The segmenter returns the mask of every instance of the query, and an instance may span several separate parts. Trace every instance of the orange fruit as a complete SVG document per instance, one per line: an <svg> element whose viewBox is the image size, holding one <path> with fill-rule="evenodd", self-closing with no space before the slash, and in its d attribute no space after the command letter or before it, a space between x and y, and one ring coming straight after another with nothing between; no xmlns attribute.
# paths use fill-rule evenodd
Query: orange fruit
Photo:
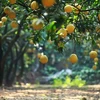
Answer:
<svg viewBox="0 0 100 100"><path fill-rule="evenodd" d="M36 19L33 20L32 25L33 29L38 30L42 29L44 25L44 21L41 19L36 18Z"/></svg>
<svg viewBox="0 0 100 100"><path fill-rule="evenodd" d="M4 12L7 14L9 14L11 10L12 9L8 6L7 5L4 9Z"/></svg>
<svg viewBox="0 0 100 100"><path fill-rule="evenodd" d="M55 0L42 0L42 3L44 7L50 7L54 5L56 3Z"/></svg>
<svg viewBox="0 0 100 100"><path fill-rule="evenodd" d="M7 21L7 17L2 17L1 20L2 22L6 22Z"/></svg>
<svg viewBox="0 0 100 100"><path fill-rule="evenodd" d="M93 70L96 70L97 68L96 64L95 66L94 64L92 67Z"/></svg>
<svg viewBox="0 0 100 100"><path fill-rule="evenodd" d="M37 56L40 60L40 57L43 55L40 53L38 53Z"/></svg>
<svg viewBox="0 0 100 100"><path fill-rule="evenodd" d="M75 5L74 10L76 14L78 14L80 9L81 9L81 5L80 5L77 3L75 3Z"/></svg>
<svg viewBox="0 0 100 100"><path fill-rule="evenodd" d="M12 29L13 28L17 28L18 27L18 23L16 21L12 21L11 24Z"/></svg>
<svg viewBox="0 0 100 100"><path fill-rule="evenodd" d="M31 4L31 9L35 10L38 9L38 3L35 1L34 0Z"/></svg>
<svg viewBox="0 0 100 100"><path fill-rule="evenodd" d="M9 0L10 4L15 4L16 2L16 0Z"/></svg>
<svg viewBox="0 0 100 100"><path fill-rule="evenodd" d="M74 64L74 63L78 62L78 58L76 54L71 54L69 58L69 61Z"/></svg>
<svg viewBox="0 0 100 100"><path fill-rule="evenodd" d="M10 11L10 13L8 15L10 19L12 19L16 18L16 13L14 11Z"/></svg>
<svg viewBox="0 0 100 100"><path fill-rule="evenodd" d="M96 57L95 59L94 57L94 62L98 62L99 59Z"/></svg>
<svg viewBox="0 0 100 100"><path fill-rule="evenodd" d="M73 24L69 24L69 26L68 24L66 28L68 33L73 33L74 32L75 26Z"/></svg>
<svg viewBox="0 0 100 100"><path fill-rule="evenodd" d="M3 25L3 22L1 20L0 22L0 27L4 26Z"/></svg>
<svg viewBox="0 0 100 100"><path fill-rule="evenodd" d="M41 55L40 57L40 61L42 64L46 64L48 61L48 57L45 55Z"/></svg>
<svg viewBox="0 0 100 100"><path fill-rule="evenodd" d="M65 38L67 35L67 30L65 28L61 28L58 32L58 34L61 36L59 37Z"/></svg>
<svg viewBox="0 0 100 100"><path fill-rule="evenodd" d="M77 9L81 9L81 4L80 6L77 2L75 5Z"/></svg>
<svg viewBox="0 0 100 100"><path fill-rule="evenodd" d="M64 8L65 12L70 13L72 12L73 8L71 5L66 5Z"/></svg>
<svg viewBox="0 0 100 100"><path fill-rule="evenodd" d="M97 57L97 55L98 55L96 51L91 51L89 54L91 59L92 57L93 59Z"/></svg>

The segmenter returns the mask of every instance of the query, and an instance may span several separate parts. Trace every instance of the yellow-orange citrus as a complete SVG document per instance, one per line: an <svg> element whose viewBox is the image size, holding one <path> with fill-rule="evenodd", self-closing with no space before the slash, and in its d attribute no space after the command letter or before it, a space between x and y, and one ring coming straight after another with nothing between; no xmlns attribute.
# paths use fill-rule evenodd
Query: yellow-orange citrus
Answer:
<svg viewBox="0 0 100 100"><path fill-rule="evenodd" d="M65 28L61 28L58 32L58 34L61 36L59 37L65 38L67 36L67 32Z"/></svg>
<svg viewBox="0 0 100 100"><path fill-rule="evenodd" d="M76 14L78 14L80 9L81 9L81 5L80 5L77 3L75 3L75 5L74 10Z"/></svg>
<svg viewBox="0 0 100 100"><path fill-rule="evenodd" d="M0 27L4 26L3 25L3 22L1 20L0 22Z"/></svg>
<svg viewBox="0 0 100 100"><path fill-rule="evenodd" d="M94 57L94 62L98 62L99 59L96 57L95 59Z"/></svg>
<svg viewBox="0 0 100 100"><path fill-rule="evenodd" d="M37 56L40 60L40 57L43 55L40 53L38 53Z"/></svg>
<svg viewBox="0 0 100 100"><path fill-rule="evenodd" d="M97 68L96 64L95 66L94 64L92 67L93 70L96 70Z"/></svg>
<svg viewBox="0 0 100 100"><path fill-rule="evenodd" d="M91 51L89 54L91 59L92 57L93 59L97 57L98 55L96 51Z"/></svg>
<svg viewBox="0 0 100 100"><path fill-rule="evenodd" d="M42 0L42 3L44 7L50 7L54 5L55 4L55 0Z"/></svg>
<svg viewBox="0 0 100 100"><path fill-rule="evenodd" d="M16 18L16 13L14 11L10 11L10 13L8 15L10 19L12 19Z"/></svg>
<svg viewBox="0 0 100 100"><path fill-rule="evenodd" d="M40 57L40 61L42 64L46 64L48 61L48 57L45 55L41 55Z"/></svg>
<svg viewBox="0 0 100 100"><path fill-rule="evenodd" d="M2 17L1 20L2 22L6 22L7 21L7 17Z"/></svg>
<svg viewBox="0 0 100 100"><path fill-rule="evenodd" d="M74 32L75 26L73 24L69 24L69 26L68 24L66 28L68 33L73 33Z"/></svg>
<svg viewBox="0 0 100 100"><path fill-rule="evenodd" d="M64 8L65 12L70 13L72 12L73 8L71 5L66 5Z"/></svg>
<svg viewBox="0 0 100 100"><path fill-rule="evenodd" d="M69 61L74 64L74 63L78 62L78 58L76 54L71 54L69 58Z"/></svg>
<svg viewBox="0 0 100 100"><path fill-rule="evenodd" d="M42 29L44 25L44 21L41 19L36 18L36 19L33 20L32 25L33 29L38 30Z"/></svg>
<svg viewBox="0 0 100 100"><path fill-rule="evenodd" d="M38 3L35 1L34 0L31 4L31 9L35 10L38 9Z"/></svg>
<svg viewBox="0 0 100 100"><path fill-rule="evenodd" d="M11 24L12 29L13 28L17 28L18 27L18 23L16 21L12 21Z"/></svg>
<svg viewBox="0 0 100 100"><path fill-rule="evenodd" d="M10 4L15 4L16 2L16 0L9 0Z"/></svg>
<svg viewBox="0 0 100 100"><path fill-rule="evenodd" d="M4 12L7 14L9 14L11 10L12 9L8 6L7 5L4 9Z"/></svg>
<svg viewBox="0 0 100 100"><path fill-rule="evenodd" d="M80 5L76 3L75 5L77 9L81 9L81 5Z"/></svg>

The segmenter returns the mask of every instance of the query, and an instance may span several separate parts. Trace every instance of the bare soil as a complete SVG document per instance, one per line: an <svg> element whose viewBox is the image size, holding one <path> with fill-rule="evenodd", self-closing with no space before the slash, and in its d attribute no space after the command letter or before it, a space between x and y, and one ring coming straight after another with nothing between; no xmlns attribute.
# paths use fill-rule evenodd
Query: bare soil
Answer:
<svg viewBox="0 0 100 100"><path fill-rule="evenodd" d="M32 86L23 86L11 87L7 88L9 87L4 87L0 89L0 100L82 100L83 97L87 99L85 100L100 100L100 85L96 85L86 86L82 88L53 88L52 86L46 85L34 86L34 85Z"/></svg>

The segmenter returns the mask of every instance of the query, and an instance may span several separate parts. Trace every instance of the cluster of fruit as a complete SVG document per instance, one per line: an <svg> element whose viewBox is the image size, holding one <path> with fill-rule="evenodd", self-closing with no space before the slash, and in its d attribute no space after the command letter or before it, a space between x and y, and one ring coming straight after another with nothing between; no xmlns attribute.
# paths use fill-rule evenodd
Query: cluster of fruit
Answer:
<svg viewBox="0 0 100 100"><path fill-rule="evenodd" d="M7 6L4 8L4 12L11 20L11 27L13 28L17 28L18 26L18 25L17 21L13 20L16 18L16 14L14 10L11 9L11 7ZM5 22L7 21L7 17L5 16L4 15L1 19L0 23L0 27L2 27Z"/></svg>
<svg viewBox="0 0 100 100"><path fill-rule="evenodd" d="M16 20L15 21L16 15L15 11L8 6L7 5L4 9L4 13L10 18L11 22L11 27L13 28L17 28L18 26L18 24ZM67 25L66 28L60 28L57 33L61 38L66 38L67 35L73 33L75 29L75 25L71 23ZM82 6L77 3L73 5L65 5L64 10L66 13L70 13L74 11L74 13L79 14L81 10ZM33 29L38 30L39 30L43 29L44 25L44 23L43 19L41 19L37 17L33 19L31 27L32 25ZM44 7L47 8L48 8L54 5L55 3L56 5L56 1L54 0L41 0ZM95 65L94 64L93 69L94 69L98 68L96 66L96 64L98 61L97 55L98 55L96 51L91 51L90 53L90 57L94 59ZM39 5L37 1L32 1L30 5L30 8L33 10L35 10L39 9ZM78 61L78 58L76 54L71 54L69 58L69 61L74 64L75 63ZM45 64L46 63L48 62L48 58L47 56L42 54L42 55L40 54L39 58L41 63ZM0 23L0 27L2 27L5 22L7 21L7 17L3 16L1 19ZM10 4L15 4L16 2L16 0L9 0ZM96 32L100 32L100 26L99 24L97 28L96 26ZM84 10L84 14L88 14L89 12L87 9L85 12ZM100 22L100 14L98 14L98 19Z"/></svg>
<svg viewBox="0 0 100 100"><path fill-rule="evenodd" d="M47 55L45 55L42 53L38 53L37 56L42 64L46 64L48 62L48 58Z"/></svg>
<svg viewBox="0 0 100 100"><path fill-rule="evenodd" d="M94 61L94 66L93 64L92 69L96 70L97 68L97 64L99 60L98 58L98 54L97 51L91 51L89 54L91 59L92 58Z"/></svg>
<svg viewBox="0 0 100 100"><path fill-rule="evenodd" d="M95 51L91 51L89 54L90 58L94 59L94 64L92 68L94 70L98 69L97 68L97 65L96 65L99 60L97 56L98 56L98 53ZM44 64L46 64L48 61L48 57L45 55L41 53L38 53L37 57L39 58L41 63ZM67 60L73 64L74 64L78 62L78 58L76 54L71 54Z"/></svg>
<svg viewBox="0 0 100 100"><path fill-rule="evenodd" d="M65 4L64 11L67 13L71 13L73 11L77 14L80 12L82 7L77 3L76 2L73 6L68 4L66 6ZM36 30L38 30L42 29L44 25L44 21L41 19L37 17L37 18L34 19L32 23L32 27ZM60 35L63 39L64 38L66 37L67 33L72 33L74 31L75 27L73 24L69 24L66 28L68 29L60 29L61 32ZM10 19L15 19L16 17L16 13L11 8L7 6L7 7L4 8L4 12L7 14ZM44 7L48 8L54 5L55 3L56 5L56 1L54 0L41 0ZM32 1L30 5L30 6L32 10L36 10L39 9L39 5L37 1ZM17 28L18 27L18 23L16 21L12 21L11 26L13 28ZM16 0L9 0L10 4L15 4L16 2ZM96 26L96 31L99 32L100 32L100 26L98 26L97 28ZM3 22L1 19L0 23L0 27L3 26ZM90 12L86 10L86 11L83 12L86 14L88 14ZM100 14L98 14L98 18L100 21Z"/></svg>

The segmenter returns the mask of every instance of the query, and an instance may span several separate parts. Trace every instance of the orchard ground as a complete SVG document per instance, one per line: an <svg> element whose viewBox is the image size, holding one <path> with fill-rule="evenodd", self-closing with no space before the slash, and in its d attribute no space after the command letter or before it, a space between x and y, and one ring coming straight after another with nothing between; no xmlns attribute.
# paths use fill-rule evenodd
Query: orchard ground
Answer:
<svg viewBox="0 0 100 100"><path fill-rule="evenodd" d="M0 91L0 100L100 100L100 85L91 85L80 88L55 88L49 85L37 85L39 86L35 85L27 86L28 85L23 85L21 86L16 86L7 88L5 87L6 88L1 88Z"/></svg>

